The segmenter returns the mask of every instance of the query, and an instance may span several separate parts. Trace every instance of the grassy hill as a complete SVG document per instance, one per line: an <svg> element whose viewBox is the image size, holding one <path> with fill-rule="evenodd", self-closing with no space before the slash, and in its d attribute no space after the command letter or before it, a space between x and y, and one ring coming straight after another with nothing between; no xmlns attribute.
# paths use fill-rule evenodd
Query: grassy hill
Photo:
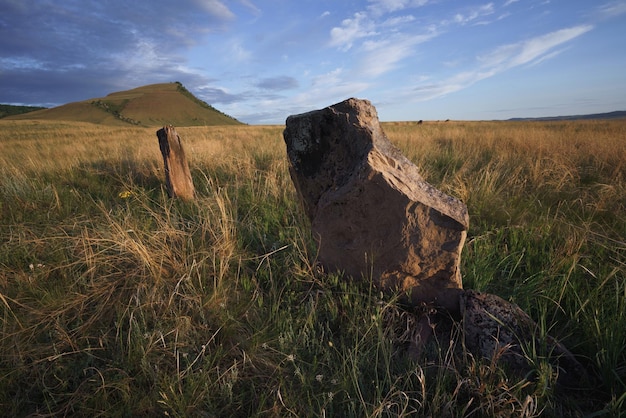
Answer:
<svg viewBox="0 0 626 418"><path fill-rule="evenodd" d="M104 97L75 102L52 108L9 117L9 119L29 119L75 121L117 126L131 125L152 127L170 124L177 126L238 125L242 123L221 112L195 97L179 82L148 85L125 91L112 93Z"/></svg>
<svg viewBox="0 0 626 418"><path fill-rule="evenodd" d="M0 104L0 119L5 117L22 114L39 110L46 109L45 107L27 106L19 106L4 104Z"/></svg>

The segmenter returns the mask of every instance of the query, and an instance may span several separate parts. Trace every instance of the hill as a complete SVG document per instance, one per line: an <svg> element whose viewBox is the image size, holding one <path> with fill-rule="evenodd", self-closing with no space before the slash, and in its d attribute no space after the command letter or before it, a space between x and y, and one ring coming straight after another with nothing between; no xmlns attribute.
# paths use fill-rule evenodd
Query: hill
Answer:
<svg viewBox="0 0 626 418"><path fill-rule="evenodd" d="M529 118L513 118L507 120L511 121L547 121L570 120L581 120L604 119L611 119L626 118L626 111L615 111L611 112L603 113L580 115L560 116L547 117Z"/></svg>
<svg viewBox="0 0 626 418"><path fill-rule="evenodd" d="M5 117L22 114L39 110L46 109L45 107L27 106L19 106L4 104L0 104L0 119Z"/></svg>
<svg viewBox="0 0 626 418"><path fill-rule="evenodd" d="M197 98L178 82L148 85L125 91L112 93L104 97L75 102L52 108L9 117L9 119L35 119L76 121L112 125L161 126L168 124L176 126L235 125L242 124L234 118L223 113Z"/></svg>

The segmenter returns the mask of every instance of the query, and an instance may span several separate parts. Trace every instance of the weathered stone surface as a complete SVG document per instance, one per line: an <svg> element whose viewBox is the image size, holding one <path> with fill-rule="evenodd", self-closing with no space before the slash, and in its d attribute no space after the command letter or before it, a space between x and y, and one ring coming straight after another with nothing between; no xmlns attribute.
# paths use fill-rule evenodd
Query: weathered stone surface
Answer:
<svg viewBox="0 0 626 418"><path fill-rule="evenodd" d="M157 131L157 135L161 152L164 160L166 187L170 197L178 197L182 199L189 200L194 199L195 189L180 137L175 130L173 126L168 125Z"/></svg>
<svg viewBox="0 0 626 418"><path fill-rule="evenodd" d="M319 261L327 271L342 271L356 278L370 278L383 289L400 289L406 291L412 304L433 303L457 312L462 285L459 267L461 251L466 237L469 220L466 206L457 199L443 193L424 181L417 168L390 143L380 126L375 108L367 100L349 99L324 109L287 118L284 134L292 179L299 194L319 245Z"/></svg>
<svg viewBox="0 0 626 418"><path fill-rule="evenodd" d="M536 365L532 365L528 358L538 357L544 359L554 366L554 370L558 372L558 382L563 385L573 387L579 386L586 377L586 373L583 367L564 346L548 335L541 335L539 327L525 312L516 305L508 302L497 296L469 290L464 292L461 297L461 310L466 347L475 357L491 360L496 359L512 370L517 371L524 375L530 373Z"/></svg>

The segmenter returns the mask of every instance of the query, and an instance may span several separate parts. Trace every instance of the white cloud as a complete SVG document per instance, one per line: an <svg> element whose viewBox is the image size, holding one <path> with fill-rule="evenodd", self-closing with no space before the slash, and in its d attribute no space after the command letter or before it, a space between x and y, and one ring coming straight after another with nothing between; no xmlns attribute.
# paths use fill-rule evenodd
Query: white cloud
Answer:
<svg viewBox="0 0 626 418"><path fill-rule="evenodd" d="M477 57L478 61L482 64L483 67L494 67L502 65L511 59L521 48L521 44L510 44L506 45L502 45L487 53Z"/></svg>
<svg viewBox="0 0 626 418"><path fill-rule="evenodd" d="M545 60L548 53L555 56L550 50L573 39L591 30L594 26L586 25L581 25L575 27L563 29L556 31L514 44L509 44L501 46L486 54L477 58L482 64L483 68L490 67L495 67L510 68L532 62L539 59Z"/></svg>
<svg viewBox="0 0 626 418"><path fill-rule="evenodd" d="M616 17L625 13L626 13L626 1L620 0L622 1L615 1L607 3L599 7L599 11L600 15L604 18L609 18Z"/></svg>
<svg viewBox="0 0 626 418"><path fill-rule="evenodd" d="M340 27L335 27L330 31L331 38L330 45L338 47L342 50L346 51L350 49L355 41L362 38L374 35L373 22L368 18L366 13L362 12L357 12L352 19L347 19L343 20Z"/></svg>
<svg viewBox="0 0 626 418"><path fill-rule="evenodd" d="M252 53L243 46L240 40L234 38L230 43L228 50L228 54L231 59L235 61L242 62L247 61L252 57Z"/></svg>
<svg viewBox="0 0 626 418"><path fill-rule="evenodd" d="M519 1L520 0L508 0L504 3L503 7L506 7L510 5Z"/></svg>
<svg viewBox="0 0 626 418"><path fill-rule="evenodd" d="M216 17L226 20L233 19L235 16L232 11L219 0L193 0L196 4L207 12Z"/></svg>
<svg viewBox="0 0 626 418"><path fill-rule="evenodd" d="M320 75L313 78L312 83L313 87L324 86L335 85L339 83L341 79L340 75L342 74L343 70L342 68L338 68L325 74Z"/></svg>
<svg viewBox="0 0 626 418"><path fill-rule="evenodd" d="M528 67L532 67L538 65L543 62L553 58L562 53L566 48L565 48L554 51L553 51L543 55L535 60L528 64Z"/></svg>
<svg viewBox="0 0 626 418"><path fill-rule="evenodd" d="M381 26L386 27L396 28L400 25L407 23L409 23L415 21L415 17L411 15L408 15L404 16L400 16L388 19L384 21L381 25Z"/></svg>
<svg viewBox="0 0 626 418"><path fill-rule="evenodd" d="M404 96L406 100L423 101L441 97L466 88L482 80L492 77L509 69L523 65L534 66L546 60L553 58L562 52L564 48L554 49L591 30L593 27L588 24L556 31L521 42L499 46L492 51L477 58L480 65L476 70L462 72L436 82L425 78L423 82L430 82L426 84L418 84L412 89L408 89L399 95Z"/></svg>
<svg viewBox="0 0 626 418"><path fill-rule="evenodd" d="M249 0L239 0L242 4L250 10L253 14L258 16L259 15L262 13L260 9L254 4Z"/></svg>
<svg viewBox="0 0 626 418"><path fill-rule="evenodd" d="M3 70L20 70L45 69L46 67L45 63L33 57L7 58L0 57L0 69L1 67L0 74L1 74Z"/></svg>
<svg viewBox="0 0 626 418"><path fill-rule="evenodd" d="M455 14L453 20L455 23L463 25L473 21L479 18L490 15L494 13L494 3L489 3L487 4L476 7L464 14L459 13Z"/></svg>
<svg viewBox="0 0 626 418"><path fill-rule="evenodd" d="M511 59L510 64L511 67L528 63L542 56L552 49L581 35L591 30L594 27L590 25L582 25L574 27L560 30L541 36L529 40L519 44L519 53Z"/></svg>
<svg viewBox="0 0 626 418"><path fill-rule="evenodd" d="M415 46L419 44L427 41L436 36L434 31L423 35L411 36L397 36L378 41L366 41L363 45L363 49L366 53L361 65L360 73L368 77L376 77L388 72L396 68L399 62L413 54Z"/></svg>
<svg viewBox="0 0 626 418"><path fill-rule="evenodd" d="M428 84L420 84L413 88L407 88L404 92L400 93L406 101L426 101L445 96L452 93L462 90L481 80L491 77L497 73L493 70L487 70L485 71L472 71L462 72L445 79L438 82L435 81Z"/></svg>
<svg viewBox="0 0 626 418"><path fill-rule="evenodd" d="M403 59L410 55L412 45L408 42L401 43L397 42L391 42L387 40L385 41L366 41L363 46L368 53L363 62L362 66L362 74L369 77L377 77L395 68L396 64Z"/></svg>
<svg viewBox="0 0 626 418"><path fill-rule="evenodd" d="M371 86L366 83L343 79L347 76L342 68L337 68L324 74L319 75L312 78L312 86L304 92L293 96L272 98L263 101L253 108L248 111L246 118L255 121L255 123L276 123L277 120L283 120L287 115L309 111L313 109L322 108L350 97L358 97L359 94Z"/></svg>
<svg viewBox="0 0 626 418"><path fill-rule="evenodd" d="M368 8L369 11L378 16L388 13L399 11L408 8L414 8L423 6L428 3L428 0L368 0L370 4Z"/></svg>

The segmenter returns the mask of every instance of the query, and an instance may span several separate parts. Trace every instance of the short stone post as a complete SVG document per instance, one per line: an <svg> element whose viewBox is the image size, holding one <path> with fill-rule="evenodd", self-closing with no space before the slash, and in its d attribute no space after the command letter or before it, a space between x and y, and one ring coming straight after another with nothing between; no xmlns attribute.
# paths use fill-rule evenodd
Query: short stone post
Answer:
<svg viewBox="0 0 626 418"><path fill-rule="evenodd" d="M166 184L168 195L173 198L178 197L184 200L193 200L195 192L193 182L185 155L180 136L177 133L172 125L168 125L157 131L157 135L161 152L163 157L165 169Z"/></svg>

